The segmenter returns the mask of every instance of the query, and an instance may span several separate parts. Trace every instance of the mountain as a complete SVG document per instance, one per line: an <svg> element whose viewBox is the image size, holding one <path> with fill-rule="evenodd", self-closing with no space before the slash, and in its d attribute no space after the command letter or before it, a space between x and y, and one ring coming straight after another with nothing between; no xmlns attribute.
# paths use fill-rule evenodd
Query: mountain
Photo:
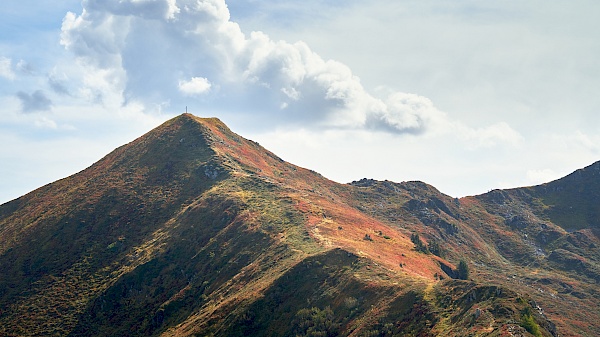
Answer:
<svg viewBox="0 0 600 337"><path fill-rule="evenodd" d="M597 218L598 163L550 184L511 190L496 190L480 196L454 199L421 182L395 182L364 179L347 184L335 183L310 170L287 163L255 142L242 138L217 119L183 114L116 150L82 172L42 187L0 207L0 336L469 336L557 336L600 335L598 272L600 256Z"/></svg>

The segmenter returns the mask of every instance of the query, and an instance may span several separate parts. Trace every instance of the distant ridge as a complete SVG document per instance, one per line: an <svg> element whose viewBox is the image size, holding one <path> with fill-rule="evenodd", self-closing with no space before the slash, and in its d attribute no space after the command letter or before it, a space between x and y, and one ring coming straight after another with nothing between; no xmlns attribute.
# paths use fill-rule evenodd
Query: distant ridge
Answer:
<svg viewBox="0 0 600 337"><path fill-rule="evenodd" d="M578 170L566 176L554 181L534 186L502 190L496 190L481 196L483 200L498 198L508 198L517 199L531 207L531 211L539 217L553 222L568 231L587 229L600 229L600 203L596 202L600 199L600 161Z"/></svg>

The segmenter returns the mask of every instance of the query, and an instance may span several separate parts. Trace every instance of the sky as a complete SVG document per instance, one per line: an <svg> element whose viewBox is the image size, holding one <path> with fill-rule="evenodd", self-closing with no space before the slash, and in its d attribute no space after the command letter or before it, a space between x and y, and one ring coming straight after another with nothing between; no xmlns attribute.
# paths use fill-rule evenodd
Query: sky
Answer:
<svg viewBox="0 0 600 337"><path fill-rule="evenodd" d="M37 188L82 170L117 148L186 110L200 117L219 117L236 133L258 142L287 161L314 170L342 184L363 178L396 181L421 180L454 197L480 194L496 188L528 186L554 180L600 160L600 2L594 0L555 1L403 0L307 0L302 2L290 0L59 0L51 2L28 0L4 0L0 16L0 203L7 202Z"/></svg>

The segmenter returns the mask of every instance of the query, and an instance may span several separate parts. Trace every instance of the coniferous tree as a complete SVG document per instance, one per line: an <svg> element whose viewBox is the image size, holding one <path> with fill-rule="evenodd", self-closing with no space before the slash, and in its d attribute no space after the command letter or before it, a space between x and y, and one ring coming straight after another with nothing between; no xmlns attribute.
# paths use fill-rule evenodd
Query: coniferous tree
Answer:
<svg viewBox="0 0 600 337"><path fill-rule="evenodd" d="M442 257L445 255L444 252L439 244L437 240L433 239L431 240L430 240L427 246L428 251L437 256Z"/></svg>
<svg viewBox="0 0 600 337"><path fill-rule="evenodd" d="M460 279L467 280L469 277L469 271L468 264L465 262L466 261L461 259L458 266L458 278Z"/></svg>
<svg viewBox="0 0 600 337"><path fill-rule="evenodd" d="M419 251L420 252L427 253L430 251L428 251L426 246L422 241L419 236L419 234L413 233L411 236L411 240L415 245L415 250Z"/></svg>

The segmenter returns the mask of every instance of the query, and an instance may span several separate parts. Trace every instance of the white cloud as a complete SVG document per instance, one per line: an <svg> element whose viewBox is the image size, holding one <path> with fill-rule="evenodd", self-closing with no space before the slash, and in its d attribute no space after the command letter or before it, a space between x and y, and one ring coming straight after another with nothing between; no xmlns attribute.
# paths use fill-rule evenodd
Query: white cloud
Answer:
<svg viewBox="0 0 600 337"><path fill-rule="evenodd" d="M278 39L294 39L301 38L322 55L344 62L360 75L363 84L367 90L382 85L411 91L427 97L454 119L479 127L504 121L512 127L523 131L529 125L545 124L540 130L558 126L578 128L571 117L584 114L591 125L600 125L600 114L595 113L600 105L600 96L593 90L600 86L600 59L594 56L600 51L600 31L597 18L600 13L600 2L589 0L577 0L569 5L561 2L521 1L486 2L471 0L457 2L373 0L368 2L354 2L330 13L324 18L306 15L310 12L320 12L329 5L319 0L315 6L299 6L293 19L302 18L299 22L257 21L249 15L238 20L243 27L260 27ZM258 1L260 7L269 17L278 10L270 10L268 1Z"/></svg>
<svg viewBox="0 0 600 337"><path fill-rule="evenodd" d="M14 80L15 78L15 74L12 68L12 60L9 58L4 57L0 57L0 77L3 77L10 80Z"/></svg>
<svg viewBox="0 0 600 337"><path fill-rule="evenodd" d="M376 128L383 127L387 127L393 130L418 134L426 131L426 128L448 123L449 122L445 114L434 107L432 102L428 99L419 95L396 92L389 95L385 102L387 104L381 106L379 113L373 115L369 122Z"/></svg>
<svg viewBox="0 0 600 337"><path fill-rule="evenodd" d="M300 99L301 98L301 94L296 88L292 87L288 88L282 88L281 90L286 96L292 100L296 101Z"/></svg>
<svg viewBox="0 0 600 337"><path fill-rule="evenodd" d="M193 77L188 81L179 81L178 87L180 91L186 95L190 95L190 96L203 94L207 92L211 89L211 83L206 78L200 77Z"/></svg>
<svg viewBox="0 0 600 337"><path fill-rule="evenodd" d="M454 123L425 97L396 92L383 99L369 93L348 66L336 61L323 59L302 42L275 41L262 32L243 33L238 24L230 20L230 14L224 0L182 0L177 2L165 0L148 2L111 0L86 2L80 16L69 12L63 22L61 43L76 55L80 64L88 70L84 82L87 91L94 93L104 102L106 96L112 96L115 105L121 96L122 103L140 102L149 107L158 106L167 101L179 106L190 97L204 94L215 87L219 87L220 94L194 102L201 107L216 107L228 111L242 111L248 115L258 115L265 118L249 118L271 126L300 124L323 128L367 129L402 134L422 134L432 130L448 127ZM491 134L489 130L481 133L484 138ZM491 137L500 142L503 137Z"/></svg>

